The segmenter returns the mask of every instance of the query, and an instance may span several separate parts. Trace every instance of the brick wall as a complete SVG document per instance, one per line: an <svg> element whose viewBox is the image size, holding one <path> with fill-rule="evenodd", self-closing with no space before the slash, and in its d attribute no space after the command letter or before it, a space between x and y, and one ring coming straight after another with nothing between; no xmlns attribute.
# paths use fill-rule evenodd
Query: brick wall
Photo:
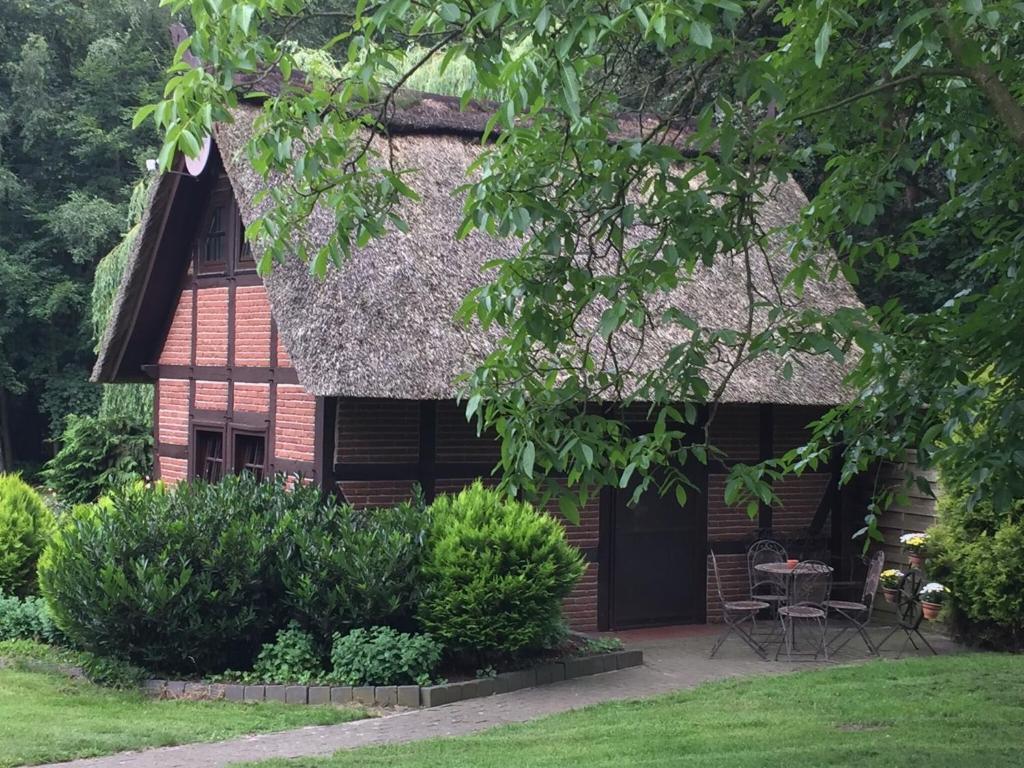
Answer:
<svg viewBox="0 0 1024 768"><path fill-rule="evenodd" d="M197 291L197 311L198 315L196 349L196 365L227 366L228 332L228 288L202 288Z"/></svg>
<svg viewBox="0 0 1024 768"><path fill-rule="evenodd" d="M466 421L464 405L451 401L440 401L436 407L437 416L436 437L436 461L458 463L458 462L495 463L500 459L500 445L495 434L489 433L481 436L477 435L475 423Z"/></svg>
<svg viewBox="0 0 1024 768"><path fill-rule="evenodd" d="M236 411L255 413L269 413L270 384L254 383L242 383L234 382L233 406Z"/></svg>
<svg viewBox="0 0 1024 768"><path fill-rule="evenodd" d="M758 526L758 520L756 516L752 520L747 514L745 505L729 507L724 500L724 492L727 476L723 474L711 474L708 480L708 494L707 503L708 507L707 528L708 541L713 545L717 542L730 541L755 536Z"/></svg>
<svg viewBox="0 0 1024 768"><path fill-rule="evenodd" d="M227 409L228 393L228 383L197 380L195 384L195 397L194 404L196 409L223 411Z"/></svg>
<svg viewBox="0 0 1024 768"><path fill-rule="evenodd" d="M164 345L157 361L161 364L189 365L191 361L192 307L192 294L190 289L182 292L176 306Z"/></svg>
<svg viewBox="0 0 1024 768"><path fill-rule="evenodd" d="M156 426L160 442L178 445L187 445L189 440L189 382L181 380L170 380L164 379L157 382L157 399L159 403L159 409L156 420Z"/></svg>
<svg viewBox="0 0 1024 768"><path fill-rule="evenodd" d="M376 399L339 399L336 426L336 461L358 463L406 463L419 461L419 403L412 401L399 401Z"/></svg>
<svg viewBox="0 0 1024 768"><path fill-rule="evenodd" d="M275 424L275 457L288 460L313 462L315 453L315 422L316 398L309 394L300 385L277 385L277 394Z"/></svg>
<svg viewBox="0 0 1024 768"><path fill-rule="evenodd" d="M243 286L236 289L234 313L234 366L268 367L271 363L271 313L268 299L265 289L261 286Z"/></svg>

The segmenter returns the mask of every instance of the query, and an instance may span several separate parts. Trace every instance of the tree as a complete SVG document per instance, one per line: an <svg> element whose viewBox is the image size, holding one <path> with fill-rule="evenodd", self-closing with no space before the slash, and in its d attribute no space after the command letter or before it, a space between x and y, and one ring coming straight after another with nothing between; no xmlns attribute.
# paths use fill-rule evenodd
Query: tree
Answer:
<svg viewBox="0 0 1024 768"><path fill-rule="evenodd" d="M172 16L149 0L114 0L104 3L39 2L5 2L0 9L0 454L8 464L38 461L42 456L42 437L60 435L67 413L90 414L98 407L100 390L87 382L92 359L89 291L96 262L122 237L132 185L141 173L145 158L157 154L154 130L132 131L131 118L138 105L157 98L171 49L166 30Z"/></svg>
<svg viewBox="0 0 1024 768"><path fill-rule="evenodd" d="M728 499L770 499L770 479L820 463L836 444L845 445L843 479L913 445L923 463L951 455L974 465L979 493L993 492L999 504L1024 494L1021 281L1023 111L1020 100L1024 8L1008 2L917 0L910 3L710 0L706 2L509 0L357 3L354 9L300 0L163 0L176 11L189 11L195 30L187 46L206 66L192 69L179 57L164 101L144 109L166 133L161 160L166 168L175 149L194 155L202 138L239 98L238 80L279 68L286 83L280 95L267 101L248 155L258 172L290 178L248 233L258 239L264 271L283 258L306 258L317 272L398 221L395 202L415 198L415 175L373 159L388 149L364 128L385 123L399 90L417 69L436 61L468 60L473 76L462 97L493 97L495 137L468 186L463 235L474 228L526 240L519 257L495 266L487 286L467 297L463 317L501 328L506 340L467 378L468 413L496 428L504 443L502 465L507 486L540 496L561 493L551 474L564 472L575 489L561 499L568 514L596 487L642 478L638 494L653 482L652 467L707 457L715 448L683 427L700 419L700 410L678 403L716 403L731 372L760 358L777 359L788 373L802 355L857 356L853 403L834 409L817 424L813 442L777 461L734 468ZM763 247L782 238L792 264L775 296L746 295L743 328L706 328L677 307L656 318L688 332L654 373L636 377L622 351L651 324L650 298L688 278L694 268L725 258L749 275ZM895 300L864 310L790 312L784 295L841 272L852 281L879 269L884 274L931 251L955 268L958 293L908 308ZM770 184L794 174L816 179L801 221L773 232L757 226ZM343 77L312 68L297 84L296 29L333 22L336 34L320 47ZM652 402L653 435L630 435L612 412L580 404L607 400ZM326 244L291 242L292 225L317 204L335 211L336 232ZM982 416L997 427L969 443L948 438ZM640 138L615 138L622 116L642 126ZM659 482L683 498L687 478L671 471ZM711 359L728 360L725 371L708 372Z"/></svg>

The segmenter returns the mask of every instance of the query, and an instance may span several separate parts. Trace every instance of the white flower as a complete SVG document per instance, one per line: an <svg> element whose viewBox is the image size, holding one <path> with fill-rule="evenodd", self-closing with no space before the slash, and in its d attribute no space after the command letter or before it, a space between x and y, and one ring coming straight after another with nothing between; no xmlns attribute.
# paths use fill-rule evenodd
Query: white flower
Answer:
<svg viewBox="0 0 1024 768"><path fill-rule="evenodd" d="M923 586L920 591L922 595L929 594L936 594L948 591L942 583L932 582Z"/></svg>
<svg viewBox="0 0 1024 768"><path fill-rule="evenodd" d="M928 533L907 533L900 536L899 540L901 544L905 544L909 541L919 539L928 539Z"/></svg>

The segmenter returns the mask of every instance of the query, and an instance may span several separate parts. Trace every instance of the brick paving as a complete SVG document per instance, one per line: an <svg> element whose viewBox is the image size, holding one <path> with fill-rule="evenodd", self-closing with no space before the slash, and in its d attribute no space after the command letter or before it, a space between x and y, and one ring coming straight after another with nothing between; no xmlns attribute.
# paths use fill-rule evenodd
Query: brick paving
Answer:
<svg viewBox="0 0 1024 768"><path fill-rule="evenodd" d="M504 724L520 722L611 700L642 698L697 686L702 683L731 677L782 673L823 665L817 662L795 663L759 661L737 638L728 640L714 660L707 654L720 628L710 627L673 628L617 633L629 646L644 649L645 666L560 682L555 684L428 709L406 711L335 726L318 726L209 743L167 747L53 764L68 768L219 768L235 763L267 759L330 755L339 750L381 744L390 744L473 733ZM849 644L838 661L855 662L863 659L863 645L856 640ZM935 635L928 638L940 653L956 652L956 646L947 639ZM902 644L902 637L893 637L882 656L895 656Z"/></svg>

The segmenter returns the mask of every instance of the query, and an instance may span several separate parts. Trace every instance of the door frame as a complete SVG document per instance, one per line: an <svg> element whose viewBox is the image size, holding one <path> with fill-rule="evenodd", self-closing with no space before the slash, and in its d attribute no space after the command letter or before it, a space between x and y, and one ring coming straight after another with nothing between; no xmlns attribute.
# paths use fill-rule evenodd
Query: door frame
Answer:
<svg viewBox="0 0 1024 768"><path fill-rule="evenodd" d="M599 502L598 589L598 630L639 628L646 626L664 626L664 622L658 621L646 625L640 624L620 627L615 625L613 604L615 553L613 547L616 504L623 493L616 488L606 487L601 490ZM693 620L686 623L706 624L707 598L707 526L708 504L708 468L695 460L686 473L696 487L688 492L697 495L694 503L697 520L695 554L689 576L695 588L692 612Z"/></svg>

